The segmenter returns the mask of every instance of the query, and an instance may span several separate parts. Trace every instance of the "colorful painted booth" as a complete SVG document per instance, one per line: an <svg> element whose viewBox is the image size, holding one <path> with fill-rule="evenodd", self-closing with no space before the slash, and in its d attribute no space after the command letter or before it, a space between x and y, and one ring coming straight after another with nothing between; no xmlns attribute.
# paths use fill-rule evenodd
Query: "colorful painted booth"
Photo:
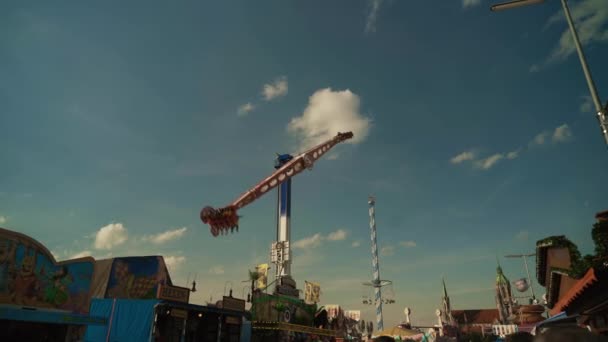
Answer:
<svg viewBox="0 0 608 342"><path fill-rule="evenodd" d="M93 296L90 312L106 320L107 324L95 327L89 327L86 332L85 341L89 342L116 341L216 341L219 334L222 341L239 341L243 319L245 315L245 301L225 296L221 307L202 306L189 304L190 289L173 285L163 258L159 256L142 256L97 260L92 285Z"/></svg>
<svg viewBox="0 0 608 342"><path fill-rule="evenodd" d="M94 270L95 260L89 257L57 262L49 250L37 241L26 235L0 228L0 341L68 341L81 339L88 325L106 325L103 318L89 316L89 308L91 297L91 282Z"/></svg>

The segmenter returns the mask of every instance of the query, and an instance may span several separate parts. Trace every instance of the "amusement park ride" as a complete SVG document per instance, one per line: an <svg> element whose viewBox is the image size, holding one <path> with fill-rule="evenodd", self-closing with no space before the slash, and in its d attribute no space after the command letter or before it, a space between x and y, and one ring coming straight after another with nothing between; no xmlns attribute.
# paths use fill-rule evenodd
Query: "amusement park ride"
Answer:
<svg viewBox="0 0 608 342"><path fill-rule="evenodd" d="M233 202L224 208L216 209L209 207L203 208L200 214L202 222L209 225L211 233L214 237L232 232L239 229L239 217L237 211L253 202L279 185L278 195L277 241L272 244L272 262L276 264L276 275L277 285L276 289L278 293L298 297L295 281L291 278L290 235L291 191L291 178L300 173L305 169L311 170L315 162L319 159L337 144L352 138L353 132L345 133L338 133L335 137L308 150L295 157L289 154L277 155L274 166L276 171L240 196Z"/></svg>
<svg viewBox="0 0 608 342"><path fill-rule="evenodd" d="M372 268L373 276L372 281L363 283L364 286L374 288L374 299L366 297L363 298L363 304L375 304L376 312L376 326L379 331L383 331L383 315L382 310L383 304L391 304L395 303L395 299L383 297L382 292L382 287L388 286L390 290L391 298L394 294L392 288L392 281L388 280L380 280L380 272L378 250L376 233L377 233L375 221L375 198L371 196L368 198L370 222L370 230L372 258Z"/></svg>

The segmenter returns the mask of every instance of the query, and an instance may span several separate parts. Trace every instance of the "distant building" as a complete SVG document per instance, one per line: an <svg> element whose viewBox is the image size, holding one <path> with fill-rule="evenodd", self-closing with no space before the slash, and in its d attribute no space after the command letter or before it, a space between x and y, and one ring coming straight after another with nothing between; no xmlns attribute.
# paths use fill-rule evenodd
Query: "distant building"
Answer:
<svg viewBox="0 0 608 342"><path fill-rule="evenodd" d="M595 243L595 255L581 256L576 246L563 236L549 237L537 242L537 277L539 284L546 287L546 300L552 317L564 311L569 316L578 316L577 320L579 324L589 325L594 332L604 335L608 335L608 210L596 214L596 220L592 232L592 236Z"/></svg>
<svg viewBox="0 0 608 342"><path fill-rule="evenodd" d="M508 279L504 274L500 264L498 264L497 269L496 286L495 284L496 294L496 303L500 322L504 324L508 323L512 319L513 311L513 300L510 283Z"/></svg>
<svg viewBox="0 0 608 342"><path fill-rule="evenodd" d="M462 332L474 332L485 333L492 330L492 326L500 322L500 315L498 309L471 309L467 310L452 310L452 315Z"/></svg>

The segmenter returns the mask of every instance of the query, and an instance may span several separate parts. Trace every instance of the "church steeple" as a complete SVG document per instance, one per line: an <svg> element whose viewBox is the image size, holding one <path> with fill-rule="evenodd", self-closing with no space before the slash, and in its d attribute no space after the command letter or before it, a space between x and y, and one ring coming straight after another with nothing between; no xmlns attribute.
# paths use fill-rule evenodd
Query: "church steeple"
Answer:
<svg viewBox="0 0 608 342"><path fill-rule="evenodd" d="M513 301L511 289L510 282L503 272L502 268L497 257L497 264L496 287L496 302L499 313L500 319L502 323L507 323L510 317L513 313L512 310L513 304L512 299Z"/></svg>
<svg viewBox="0 0 608 342"><path fill-rule="evenodd" d="M453 317L451 313L451 307L449 295L448 295L444 277L442 277L443 292L442 303L443 308L442 309L443 318L442 320L447 323L453 326L454 322L454 321Z"/></svg>

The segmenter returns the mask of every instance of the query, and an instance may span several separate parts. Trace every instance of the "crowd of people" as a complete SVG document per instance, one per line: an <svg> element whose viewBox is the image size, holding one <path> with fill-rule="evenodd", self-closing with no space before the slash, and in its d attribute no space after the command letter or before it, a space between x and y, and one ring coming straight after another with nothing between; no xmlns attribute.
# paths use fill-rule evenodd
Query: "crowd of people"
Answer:
<svg viewBox="0 0 608 342"><path fill-rule="evenodd" d="M582 328L568 327L566 328L553 328L536 335L526 332L519 332L509 335L504 338L493 336L486 336L484 337L475 335L465 336L459 339L459 342L608 342L608 337L591 333L589 330ZM391 342L396 341L393 337L382 336L374 339L374 341L383 342Z"/></svg>

